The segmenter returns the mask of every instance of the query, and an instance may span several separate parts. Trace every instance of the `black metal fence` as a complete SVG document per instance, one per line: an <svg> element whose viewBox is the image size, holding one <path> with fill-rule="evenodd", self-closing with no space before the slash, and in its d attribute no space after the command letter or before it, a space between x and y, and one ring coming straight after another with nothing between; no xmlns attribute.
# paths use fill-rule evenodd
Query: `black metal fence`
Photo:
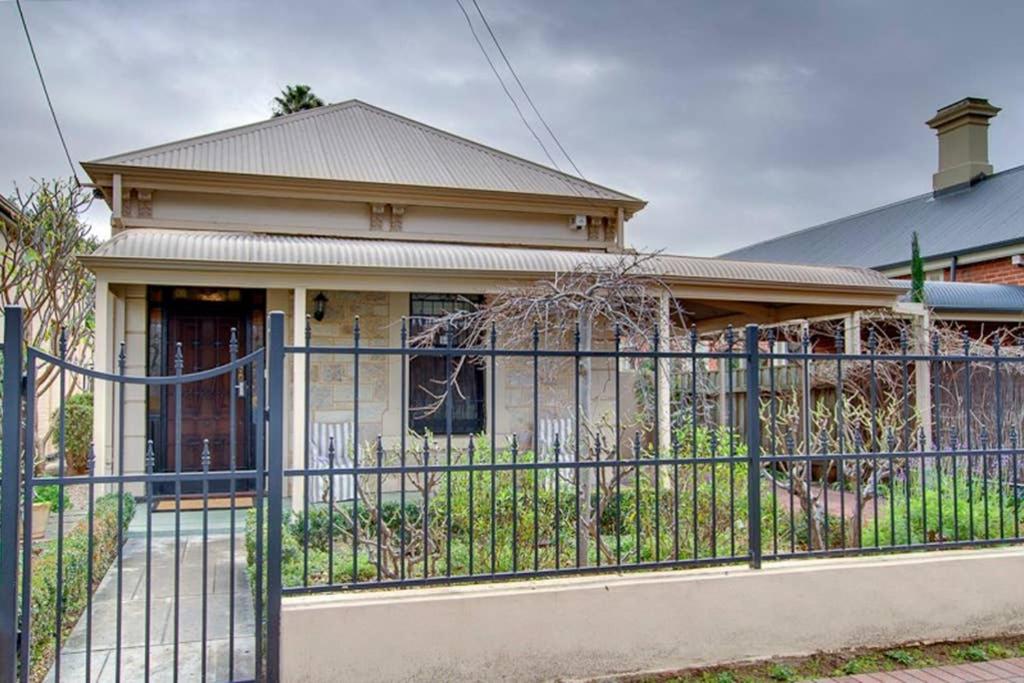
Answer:
<svg viewBox="0 0 1024 683"><path fill-rule="evenodd" d="M0 681L68 677L84 652L84 673L149 680L158 666L183 678L279 679L281 597L304 593L737 563L758 567L766 560L1008 544L1021 541L1020 431L1005 389L1024 369L1021 347L996 345L981 355L968 340L952 354L902 336L894 352L881 353L870 338L861 353L812 353L808 342L777 353L771 331L751 326L716 347L700 343L695 334L669 340L652 333L649 347L625 349L618 334L586 350L572 334L569 348L503 348L499 329L478 344L456 346L452 335L432 346L411 348L403 327L400 346L366 346L355 321L350 345L284 344L284 314L269 315L268 346L216 368L164 377L129 376L122 353L116 373L87 369L22 345L19 310L5 311L0 585L20 587L0 596ZM34 374L42 363L87 376L109 389L108 449L89 458L87 472L67 472L63 402L57 416L58 472L46 476L34 454ZM235 454L235 411L251 408L257 422L245 470L232 458L216 469L208 440L189 471L182 434L199 422L180 413L185 387L243 373L246 390L228 392L230 454ZM170 471L156 471L152 433L138 454L132 440L131 387L166 386L173 399ZM62 506L53 543L39 552L32 539L31 501L42 486L87 490L81 538L66 535ZM409 413L410 360L422 356L440 357L444 371L431 388L440 433L418 432ZM697 398L699 370L711 367L744 377L744 415L708 413ZM454 404L459 397L457 358L483 372L486 423L479 433L457 434ZM367 387L399 407L396 425L368 410ZM295 360L304 362L304 395L288 391L286 369ZM330 359L345 372L314 379L309 369L316 359ZM981 398L970 385L979 368L991 379L992 392ZM123 521L133 501L144 505L145 523ZM117 595L101 616L92 601L106 589ZM226 601L214 606L208 587L229 582ZM151 643L152 622L167 619L162 642ZM833 385L835 400L814 398L823 382ZM213 635L215 616L227 609L227 628ZM209 524L220 514L224 536L219 542ZM237 649L238 638L252 638L252 652ZM39 583L49 586L52 603L39 598ZM228 557L227 575L219 574L216 557ZM103 504L116 523L99 523ZM198 623L198 637L186 638L181 632ZM237 582L235 567L244 554L245 571ZM214 635L230 641L218 655ZM515 391L527 398L513 406L509 396ZM67 589L85 573L85 588ZM253 507L239 513L242 493ZM92 663L101 647L108 650L102 662ZM289 420L287 396L299 418ZM965 387L942 386L952 376ZM153 549L163 537L167 553Z"/></svg>
<svg viewBox="0 0 1024 683"><path fill-rule="evenodd" d="M603 349L562 348L502 348L499 330L479 345L408 347L404 325L399 348L361 345L358 319L348 346L295 345L284 349L291 356L340 358L352 371L346 443L332 436L319 445L327 460L311 458L314 407L306 384L305 407L306 450L297 466L284 468L285 490L302 501L285 514L285 535L297 550L285 572L284 594L535 577L640 568L680 567L745 562L757 568L762 560L993 545L1021 540L1019 428L1007 389L1024 370L1021 346L993 347L980 356L966 337L961 351L940 352L936 340L910 340L905 333L881 350L873 332L858 353L813 353L808 339L777 352L773 330L747 326L741 339L728 330L715 348L702 343L695 333L666 341L653 332L651 347L624 349L616 334ZM530 388L532 414L523 425L500 425L498 410L488 410L488 423L479 434L453 434L452 406L458 395L454 370L438 380L436 412L448 421L439 435L410 430L405 412L389 437L368 430L360 416L360 366L382 356L392 358L404 393L408 360L424 354L471 360L488 371L489 406L497 406L498 368L507 363ZM697 378L709 365L744 380L744 412L703 410ZM563 432L544 445L539 428L545 385L539 365L562 363L555 393L565 397ZM607 365L606 392L580 390L599 362ZM984 372L993 387L983 401L972 400L971 379ZM964 387L942 386L952 367ZM643 392L634 388L641 375L649 384ZM840 334L833 348L845 348Z"/></svg>
<svg viewBox="0 0 1024 683"><path fill-rule="evenodd" d="M265 406L265 352L261 349L239 358L234 344L228 364L187 374L179 361L170 377L127 375L125 347L121 344L114 372L105 372L69 363L63 339L57 356L23 345L21 309L8 306L5 315L3 411L2 510L0 541L0 681L93 680L102 677L117 680L275 680L276 659L267 646L265 554L267 513L262 505L255 505L251 579L235 570L235 559L247 550L238 538L247 520L238 513L241 491L263 501L270 478L265 457L256 458L254 467L238 467L233 457L225 468L211 469L210 441L205 440L197 453L186 453L181 410L183 394L224 377L246 376L252 388L251 397L232 398L222 407L229 412L231 452L236 439L234 414L244 399ZM73 374L89 378L109 399L108 410L96 426L111 429L103 453L89 445L83 467L76 468L65 388ZM154 440L131 435L146 423L142 409L133 423L129 397L134 389L141 401L147 387L164 388L174 396L172 453L164 454L169 467L157 472ZM51 426L56 453L37 453L39 412L36 379L46 365L56 368L59 402ZM35 540L35 503L44 499L57 519L47 526L45 540ZM221 490L227 502L220 532L211 531L211 490ZM261 420L253 450L267 454ZM218 566L214 554L229 558ZM187 465L189 455L198 465Z"/></svg>

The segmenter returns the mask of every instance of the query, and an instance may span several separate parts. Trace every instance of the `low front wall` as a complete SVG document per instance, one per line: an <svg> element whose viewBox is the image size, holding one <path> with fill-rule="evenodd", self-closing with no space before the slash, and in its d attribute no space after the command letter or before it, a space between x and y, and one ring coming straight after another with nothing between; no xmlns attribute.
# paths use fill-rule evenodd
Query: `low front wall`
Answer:
<svg viewBox="0 0 1024 683"><path fill-rule="evenodd" d="M664 572L399 591L383 591L288 598L284 602L282 622L282 679L286 681L370 681L503 680L530 681L678 668L854 647L991 636L1024 631L1024 549L955 551L899 556L773 563L760 570L737 568Z"/></svg>

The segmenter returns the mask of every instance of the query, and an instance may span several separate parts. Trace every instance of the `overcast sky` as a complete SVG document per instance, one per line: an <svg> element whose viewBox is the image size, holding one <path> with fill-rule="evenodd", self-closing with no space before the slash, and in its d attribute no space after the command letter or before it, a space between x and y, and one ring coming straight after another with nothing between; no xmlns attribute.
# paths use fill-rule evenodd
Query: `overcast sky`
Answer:
<svg viewBox="0 0 1024 683"><path fill-rule="evenodd" d="M650 204L628 224L632 246L710 256L732 248L926 191L937 159L934 135L923 123L938 107L968 95L985 97L1004 109L990 128L991 159L997 171L1024 163L1024 2L879 1L813 2L575 2L478 0L539 108L587 178L646 199ZM260 120L269 116L270 100L285 83L306 82L328 102L356 98L542 163L544 155L515 113L472 38L456 0L400 2L104 2L81 0L22 0L38 54L75 161L84 160ZM0 117L0 191L36 177L68 174L12 0L0 2L0 71L5 96ZM89 215L99 234L109 234L108 215L99 206Z"/></svg>

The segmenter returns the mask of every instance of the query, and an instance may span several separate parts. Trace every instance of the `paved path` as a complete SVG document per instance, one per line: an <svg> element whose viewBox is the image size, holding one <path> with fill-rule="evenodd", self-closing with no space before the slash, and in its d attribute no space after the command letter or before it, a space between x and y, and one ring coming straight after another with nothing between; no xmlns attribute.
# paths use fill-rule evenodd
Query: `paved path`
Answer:
<svg viewBox="0 0 1024 683"><path fill-rule="evenodd" d="M952 683L1002 681L1009 681L1024 683L1024 658L1018 658L938 667L916 670L906 670L882 673L866 674L837 678L819 679L823 681L849 683Z"/></svg>
<svg viewBox="0 0 1024 683"><path fill-rule="evenodd" d="M235 578L234 680L253 679L254 649L254 619L251 594L245 570L245 548L242 533L236 534L235 557L230 557L230 529L211 513L211 530L208 542L206 680L225 682L228 678L230 582L232 572ZM150 650L150 676L153 681L172 680L175 633L174 560L173 513L153 514ZM144 680L146 591L145 513L139 509L124 547L122 591L121 681ZM200 513L182 513L180 591L177 603L179 612L179 681L200 681L202 646L202 535L194 533ZM93 681L115 681L116 668L116 638L117 574L115 562L105 576L94 596L93 608L91 677ZM84 681L86 657L86 620L84 612L62 648L61 681ZM240 528L244 525L244 511L238 515ZM55 681L52 668L46 680Z"/></svg>

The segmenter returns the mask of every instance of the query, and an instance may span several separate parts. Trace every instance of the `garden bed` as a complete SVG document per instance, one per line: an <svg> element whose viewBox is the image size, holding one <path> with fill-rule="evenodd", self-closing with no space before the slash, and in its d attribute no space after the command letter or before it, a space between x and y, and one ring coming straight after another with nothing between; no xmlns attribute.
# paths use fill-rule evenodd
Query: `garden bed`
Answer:
<svg viewBox="0 0 1024 683"><path fill-rule="evenodd" d="M64 535L62 562L62 638L69 635L86 608L88 596L97 588L118 553L118 495L109 494L96 499L94 511L92 560L93 561L92 586L88 586L88 521L83 519ZM33 551L31 589L31 618L30 681L42 681L55 659L57 603L57 538L35 544ZM125 493L120 528L125 532L134 514L136 500L130 495ZM21 604L19 587L19 611Z"/></svg>

